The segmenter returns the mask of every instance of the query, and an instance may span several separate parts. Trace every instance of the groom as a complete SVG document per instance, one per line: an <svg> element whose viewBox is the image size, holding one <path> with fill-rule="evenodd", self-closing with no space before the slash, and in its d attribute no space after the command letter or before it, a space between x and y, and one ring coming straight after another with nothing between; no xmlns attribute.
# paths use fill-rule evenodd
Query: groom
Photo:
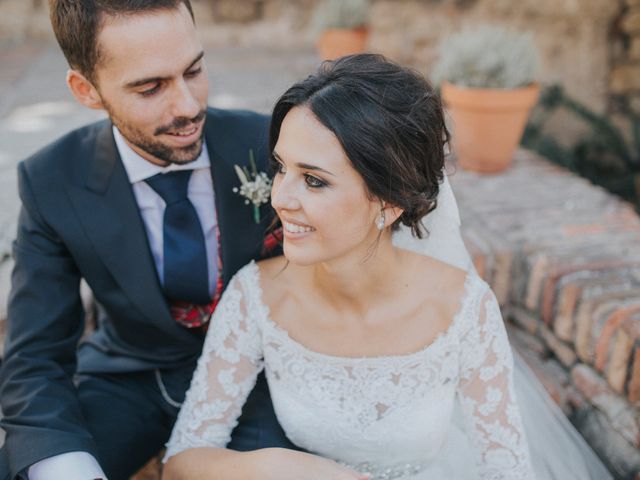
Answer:
<svg viewBox="0 0 640 480"><path fill-rule="evenodd" d="M0 454L0 478L87 480L98 478L125 480L161 449L168 438L203 344L208 318L227 282L242 265L264 254L265 229L271 218L266 204L257 224L251 207L233 189L240 184L233 165L246 165L252 150L259 170L265 169L268 118L248 112L231 112L207 108L208 85L202 47L197 39L190 0L51 0L51 18L56 37L71 67L66 80L75 98L86 107L105 110L110 118L70 133L19 164L19 186L22 205L14 251L15 263L9 304L7 341L0 374L1 424L8 436ZM242 450L289 445L276 421L263 377L244 410L230 447ZM89 284L97 301L98 329L78 345L84 330L84 316L79 289L81 278Z"/></svg>

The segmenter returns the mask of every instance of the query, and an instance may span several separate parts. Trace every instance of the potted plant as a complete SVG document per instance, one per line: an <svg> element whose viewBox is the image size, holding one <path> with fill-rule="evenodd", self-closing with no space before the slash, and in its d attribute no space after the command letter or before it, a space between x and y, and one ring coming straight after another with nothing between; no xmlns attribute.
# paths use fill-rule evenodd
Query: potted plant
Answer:
<svg viewBox="0 0 640 480"><path fill-rule="evenodd" d="M434 67L433 78L440 86L443 99L449 110L453 121L453 145L462 168L485 173L494 173L505 169L511 164L513 153L521 138L530 112L538 99L539 86L536 80L538 65L538 53L530 34L512 32L496 27L485 26L474 30L464 31L444 39L439 48L439 59Z"/></svg>
<svg viewBox="0 0 640 480"><path fill-rule="evenodd" d="M368 27L370 4L370 0L322 0L314 14L313 23L316 30L320 33L317 45L318 52L322 60L331 60L346 55L364 52L368 37Z"/></svg>

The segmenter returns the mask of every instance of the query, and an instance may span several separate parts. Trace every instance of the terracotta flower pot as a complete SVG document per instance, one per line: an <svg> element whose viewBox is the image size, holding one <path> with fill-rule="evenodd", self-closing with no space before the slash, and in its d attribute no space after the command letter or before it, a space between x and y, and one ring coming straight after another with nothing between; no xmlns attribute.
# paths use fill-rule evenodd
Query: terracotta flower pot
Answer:
<svg viewBox="0 0 640 480"><path fill-rule="evenodd" d="M458 87L445 81L441 86L442 97L447 106L453 121L453 145L462 168L484 173L493 173L501 171L510 166L513 154L522 136L530 111L536 103L539 95L539 87L537 83L526 87L513 89L489 89Z"/></svg>
<svg viewBox="0 0 640 480"><path fill-rule="evenodd" d="M364 52L365 50L368 37L368 28L359 28L357 29L327 29L321 35L317 43L318 52L322 60L332 60L342 56Z"/></svg>

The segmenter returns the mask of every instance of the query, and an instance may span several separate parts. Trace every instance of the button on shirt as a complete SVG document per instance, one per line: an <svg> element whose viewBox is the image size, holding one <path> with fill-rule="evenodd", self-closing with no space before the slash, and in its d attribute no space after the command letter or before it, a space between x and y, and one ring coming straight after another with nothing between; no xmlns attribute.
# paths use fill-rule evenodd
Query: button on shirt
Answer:
<svg viewBox="0 0 640 480"><path fill-rule="evenodd" d="M149 162L136 153L125 141L118 129L114 125L113 132L117 148L133 190L142 218L159 279L163 284L163 221L165 202L144 180L154 175L175 170L193 170L188 187L188 197L198 214L205 238L207 258L202 260L207 262L208 268L209 293L214 296L217 282L217 252L218 244L216 228L217 224L214 200L214 195L208 151L204 145L200 155L196 160L184 165L172 164L166 167L158 166ZM97 478L107 478L97 462L91 455L85 452L69 452L42 460L31 466L28 471L29 480L91 480Z"/></svg>

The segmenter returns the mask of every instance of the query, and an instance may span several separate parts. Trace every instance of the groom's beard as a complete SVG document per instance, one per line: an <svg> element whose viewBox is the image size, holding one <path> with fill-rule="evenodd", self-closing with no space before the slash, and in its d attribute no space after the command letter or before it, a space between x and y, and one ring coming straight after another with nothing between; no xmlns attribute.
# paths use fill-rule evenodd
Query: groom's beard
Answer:
<svg viewBox="0 0 640 480"><path fill-rule="evenodd" d="M138 148L158 159L169 164L176 164L181 165L190 163L196 160L201 154L203 146L204 128L202 130L200 138L190 145L182 147L172 147L163 143L155 137L173 130L181 129L193 124L198 124L206 117L206 111L204 109L191 119L182 117L174 120L171 124L158 127L154 132L153 136L147 135L127 122L121 119L114 113L112 109L105 105L105 107L113 123L127 140Z"/></svg>

